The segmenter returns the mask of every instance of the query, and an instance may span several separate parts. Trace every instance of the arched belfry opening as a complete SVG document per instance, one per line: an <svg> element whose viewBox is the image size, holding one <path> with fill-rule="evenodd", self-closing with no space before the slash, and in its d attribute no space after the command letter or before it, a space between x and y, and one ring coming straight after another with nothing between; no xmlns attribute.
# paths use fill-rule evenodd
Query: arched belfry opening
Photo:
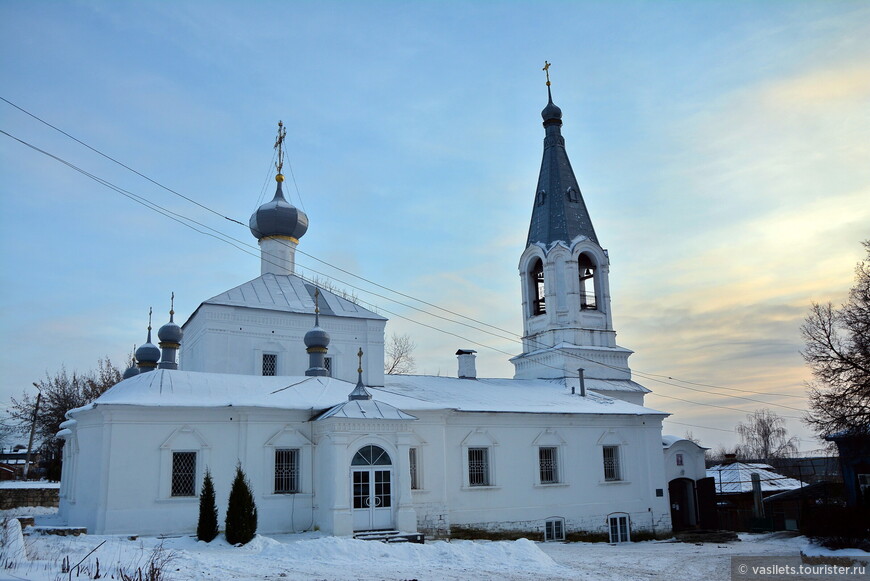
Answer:
<svg viewBox="0 0 870 581"><path fill-rule="evenodd" d="M535 258L532 262L529 271L529 282L530 316L536 316L546 313L544 272L543 261L539 258Z"/></svg>
<svg viewBox="0 0 870 581"><path fill-rule="evenodd" d="M599 303L597 295L597 286L596 265L590 256L586 254L580 254L578 258L579 288L580 310L599 310Z"/></svg>

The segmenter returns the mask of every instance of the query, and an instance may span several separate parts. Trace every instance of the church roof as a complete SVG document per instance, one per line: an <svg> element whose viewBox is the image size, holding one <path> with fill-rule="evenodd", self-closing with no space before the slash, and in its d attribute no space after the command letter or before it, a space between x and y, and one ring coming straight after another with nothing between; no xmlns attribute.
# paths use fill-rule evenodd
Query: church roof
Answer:
<svg viewBox="0 0 870 581"><path fill-rule="evenodd" d="M344 402L335 406L316 419L323 420L330 418L355 419L388 420L416 420L417 418L398 409L388 404L371 399L367 400L361 400L357 399Z"/></svg>
<svg viewBox="0 0 870 581"><path fill-rule="evenodd" d="M720 494L729 494L751 492L752 486L751 473L759 473L761 488L762 492L792 490L805 486L800 480L790 478L775 472L772 466L760 463L749 463L735 462L730 464L717 465L706 469L707 476L715 478L716 492Z"/></svg>
<svg viewBox="0 0 870 581"><path fill-rule="evenodd" d="M544 149L527 241L527 246L536 243L542 243L548 246L558 241L569 243L581 235L599 244L587 209L565 148L565 143L561 133L561 110L553 104L551 95L548 104L542 112L546 134L544 142Z"/></svg>
<svg viewBox="0 0 870 581"><path fill-rule="evenodd" d="M347 394L354 388L352 383L325 377L256 376L159 369L121 381L88 405L69 412L72 417L84 410L103 405L122 405L156 407L214 407L237 406L306 410L321 412L348 401ZM387 375L384 388L369 387L373 400L409 413L428 410L453 410L465 412L505 412L579 414L669 415L662 412L590 392L587 397L574 396L564 380L465 379L429 376Z"/></svg>
<svg viewBox="0 0 870 581"><path fill-rule="evenodd" d="M243 307L295 313L315 314L314 293L316 286L295 275L279 275L267 273L204 301L204 304ZM382 320L386 318L336 294L320 287L319 312L324 315Z"/></svg>

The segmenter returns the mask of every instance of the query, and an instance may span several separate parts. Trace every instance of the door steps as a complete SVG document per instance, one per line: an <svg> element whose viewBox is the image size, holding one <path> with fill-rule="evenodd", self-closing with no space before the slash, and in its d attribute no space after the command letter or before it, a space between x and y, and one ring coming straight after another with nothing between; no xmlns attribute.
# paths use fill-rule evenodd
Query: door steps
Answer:
<svg viewBox="0 0 870 581"><path fill-rule="evenodd" d="M418 532L412 533L407 533L394 530L379 530L377 531L366 531L355 533L352 538L363 540L373 540L388 543L403 543L408 542L424 544L424 535Z"/></svg>

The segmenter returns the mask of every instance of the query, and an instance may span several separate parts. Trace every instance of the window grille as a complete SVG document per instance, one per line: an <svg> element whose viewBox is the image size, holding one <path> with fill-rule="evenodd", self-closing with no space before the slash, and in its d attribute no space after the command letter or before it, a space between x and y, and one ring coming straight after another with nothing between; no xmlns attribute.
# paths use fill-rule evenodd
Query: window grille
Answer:
<svg viewBox="0 0 870 581"><path fill-rule="evenodd" d="M361 448L355 455L352 460L351 465L356 466L379 465L392 465L391 458L387 452L378 446L370 445Z"/></svg>
<svg viewBox="0 0 870 581"><path fill-rule="evenodd" d="M271 353L264 353L262 357L262 376L277 376L277 354Z"/></svg>
<svg viewBox="0 0 870 581"><path fill-rule="evenodd" d="M539 447L539 460L540 482L543 484L559 483L557 455L558 451L556 447Z"/></svg>
<svg viewBox="0 0 870 581"><path fill-rule="evenodd" d="M488 448L468 448L468 466L469 486L490 486L488 455Z"/></svg>
<svg viewBox="0 0 870 581"><path fill-rule="evenodd" d="M299 449L275 449L275 477L274 492L277 494L293 494L299 492Z"/></svg>
<svg viewBox="0 0 870 581"><path fill-rule="evenodd" d="M171 496L195 496L196 472L196 452L173 452L172 459L172 471Z"/></svg>
<svg viewBox="0 0 870 581"><path fill-rule="evenodd" d="M609 518L610 530L610 543L622 543L630 541L630 530L628 516L612 516Z"/></svg>
<svg viewBox="0 0 870 581"><path fill-rule="evenodd" d="M324 368L325 368L327 372L327 376L332 377L332 357L328 356L324 357Z"/></svg>
<svg viewBox="0 0 870 581"><path fill-rule="evenodd" d="M410 448L409 451L410 484L411 489L415 490L420 488L419 483L418 461L417 456L417 448Z"/></svg>
<svg viewBox="0 0 870 581"><path fill-rule="evenodd" d="M564 519L553 519L545 521L545 541L561 541L565 540L564 525Z"/></svg>
<svg viewBox="0 0 870 581"><path fill-rule="evenodd" d="M607 481L617 481L622 480L619 459L619 450L618 446L603 446L603 460L605 479Z"/></svg>

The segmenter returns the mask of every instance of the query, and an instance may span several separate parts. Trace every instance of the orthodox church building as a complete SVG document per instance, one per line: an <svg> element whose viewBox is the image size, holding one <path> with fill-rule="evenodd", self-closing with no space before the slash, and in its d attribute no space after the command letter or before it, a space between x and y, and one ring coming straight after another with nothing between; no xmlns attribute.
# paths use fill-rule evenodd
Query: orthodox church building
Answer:
<svg viewBox="0 0 870 581"><path fill-rule="evenodd" d="M445 536L459 528L520 531L538 539L557 539L586 534L607 536L611 542L623 542L640 533L667 534L672 528L663 448L675 443L662 438L662 421L668 414L642 406L647 389L631 380L628 349L616 345L611 308L608 253L599 243L565 149L561 111L553 102L543 109L544 149L526 246L519 259L524 352L513 358L514 379L477 378L474 351L459 349L457 377L383 375L385 318L294 274L294 252L309 225L307 216L284 199L281 174L283 129L279 127L277 187L274 198L252 214L249 227L261 246L261 276L204 301L181 327L171 318L158 332L159 346L152 344L150 321L147 342L136 351L137 363L120 382L89 405L70 411L59 435L65 439L60 512L68 523L98 534L188 534L196 530L199 493L206 470L214 477L221 521L236 464L246 470L258 508L260 533L320 530L338 536L385 529Z"/></svg>

